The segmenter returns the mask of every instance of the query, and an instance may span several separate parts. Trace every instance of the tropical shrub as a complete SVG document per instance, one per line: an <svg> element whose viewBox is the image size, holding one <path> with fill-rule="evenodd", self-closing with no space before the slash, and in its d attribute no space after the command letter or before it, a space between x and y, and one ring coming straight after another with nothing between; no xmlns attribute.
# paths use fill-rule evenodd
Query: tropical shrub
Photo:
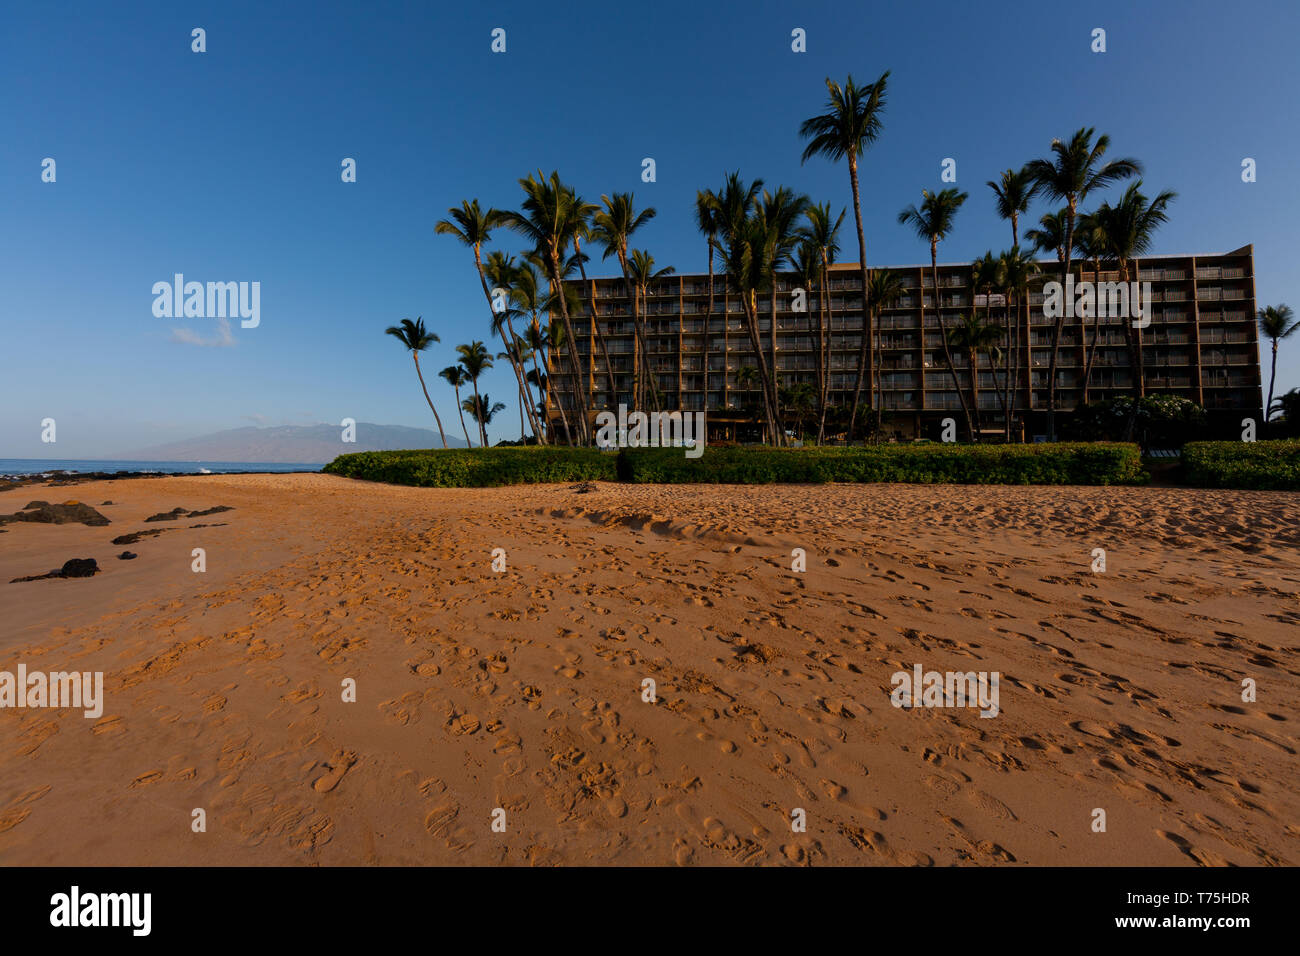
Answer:
<svg viewBox="0 0 1300 956"><path fill-rule="evenodd" d="M326 473L366 480L425 487L483 487L527 483L549 483L589 480L615 481L615 454L594 449L544 446L478 448L365 452L342 455L322 469Z"/></svg>
<svg viewBox="0 0 1300 956"><path fill-rule="evenodd" d="M1136 420L1132 435L1147 447L1164 449L1179 448L1199 435L1206 422L1205 410L1186 398L1170 395L1148 395L1139 400ZM1070 441L1123 441L1133 409L1133 397L1124 396L1093 403L1075 411L1063 426L1062 433Z"/></svg>
<svg viewBox="0 0 1300 956"><path fill-rule="evenodd" d="M1300 439L1250 442L1234 441L1210 442L1191 442L1184 446L1182 458L1184 483L1205 487L1249 489L1300 490Z"/></svg>
<svg viewBox="0 0 1300 956"><path fill-rule="evenodd" d="M618 480L636 483L798 483L869 482L988 484L1137 484L1147 480L1136 444L1075 444L1059 443L1036 445L911 444L862 447L820 447L793 449L707 447L699 458L686 458L681 449L623 449L618 456Z"/></svg>

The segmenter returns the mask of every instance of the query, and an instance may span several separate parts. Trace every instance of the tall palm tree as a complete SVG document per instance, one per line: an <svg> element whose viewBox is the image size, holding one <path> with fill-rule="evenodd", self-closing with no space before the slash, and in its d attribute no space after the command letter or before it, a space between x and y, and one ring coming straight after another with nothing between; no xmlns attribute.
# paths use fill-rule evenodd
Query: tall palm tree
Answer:
<svg viewBox="0 0 1300 956"><path fill-rule="evenodd" d="M717 195L721 238L719 246L723 266L738 294L763 393L768 432L775 447L784 443L778 420L775 383L764 354L758 324L757 294L770 288L774 275L773 265L777 243L776 231L768 222L759 195L761 180L747 186L735 172L727 175L723 188Z"/></svg>
<svg viewBox="0 0 1300 956"><path fill-rule="evenodd" d="M628 258L628 267L635 295L639 297L642 308L648 313L648 299L650 284L653 280L675 274L675 268L670 266L656 270L654 257L644 250L630 250ZM659 393L654 373L650 366L647 352L647 383L654 409L660 410Z"/></svg>
<svg viewBox="0 0 1300 956"><path fill-rule="evenodd" d="M519 340L513 326L513 318L520 313L510 305L514 287L521 279L520 275L521 267L515 264L514 256L508 255L500 251L494 251L488 254L484 263L484 272L495 288L503 290L505 301L499 313L494 310L492 330L506 346L505 350L497 355L498 359L508 361L515 370L520 401L521 430L525 421L525 399L527 403L527 420L540 444L544 444L539 415L532 402L532 396L525 381L526 367L517 354L513 344Z"/></svg>
<svg viewBox="0 0 1300 956"><path fill-rule="evenodd" d="M709 393L709 349L711 334L710 328L714 305L714 258L719 232L719 221L717 207L717 197L710 189L698 190L695 205L695 221L697 228L706 240L708 256L708 301L704 326L703 349L702 361L704 372L704 408L707 413ZM723 367L724 387L725 393L726 360L724 351ZM726 321L724 314L724 331Z"/></svg>
<svg viewBox="0 0 1300 956"><path fill-rule="evenodd" d="M478 401L479 393L477 383L482 374L494 364L490 354L483 342L475 340L468 344L456 345L456 351L461 355L461 363L472 386L476 402ZM479 422L481 447L487 447L487 437L481 419L475 418Z"/></svg>
<svg viewBox="0 0 1300 956"><path fill-rule="evenodd" d="M821 204L809 204L805 210L806 225L800 230L800 236L814 258L817 269L818 302L819 306L816 337L817 406L819 422L817 436L818 444L823 440L829 389L829 266L835 262L840 251L839 231L848 211L841 208L839 216L832 221L832 205L828 202ZM864 336L866 333L866 318L864 314Z"/></svg>
<svg viewBox="0 0 1300 956"><path fill-rule="evenodd" d="M919 237L930 242L935 309L941 332L941 341L956 392L969 428L973 429L973 420L953 364L949 346L948 331L943 318L940 286L937 271L937 244L947 237L952 228L956 213L969 195L954 188L949 188L933 194L926 190L922 191L923 200L920 207L913 205L898 213L899 225L911 226ZM921 332L923 352L925 347L925 333L923 324ZM923 302L925 293L922 288L921 297Z"/></svg>
<svg viewBox="0 0 1300 956"><path fill-rule="evenodd" d="M508 351L509 346L506 336L506 330L500 326L489 287L482 257L482 248L490 239L492 229L505 222L505 214L492 208L483 211L477 199L463 201L459 208L453 207L448 210L448 218L435 223L435 234L450 235L472 249L476 268L492 319L493 328L500 336ZM522 370L512 361L519 387L523 390Z"/></svg>
<svg viewBox="0 0 1300 956"><path fill-rule="evenodd" d="M1015 414L1022 359L1027 361L1026 348L1022 346L1021 339L1022 333L1027 345L1029 333L1029 282L1039 274L1039 265L1016 245L1002 254L1001 259L1005 287L1008 295L1007 347L1004 389L1006 396L1005 439L1010 443L1012 436L1012 421ZM1010 308L1012 294L1015 298L1016 311L1023 313L1019 319L1011 319Z"/></svg>
<svg viewBox="0 0 1300 956"><path fill-rule="evenodd" d="M777 394L779 399L780 392L777 353L777 292L776 273L792 267L794 254L801 240L798 221L810 203L807 196L795 194L789 187L781 186L774 193L764 190L762 197L764 217L773 232L774 247L770 266L774 275L769 290L770 337L769 342L772 373L777 382ZM780 406L778 401L777 414L780 419Z"/></svg>
<svg viewBox="0 0 1300 956"><path fill-rule="evenodd" d="M978 442L981 431L981 420L979 404L979 352L988 352L992 360L1003 330L997 326L984 324L973 311L962 317L957 325L947 331L946 336L950 345L966 351L969 364L971 396L968 424L973 440ZM950 364L951 355L946 352Z"/></svg>
<svg viewBox="0 0 1300 956"><path fill-rule="evenodd" d="M1006 274L1003 255L995 256L990 249L984 256L972 263L970 284L974 295L983 294L985 298L984 319L980 326L995 328L999 335L1007 334L1007 328L990 326L991 320L992 300L995 294L1005 294ZM990 370L995 382L995 393L1006 419L1008 412L1004 391L996 387L997 369L993 359L1003 355L1001 348L989 348L981 349L990 357ZM980 411L977 406L974 410L978 425L982 425ZM978 364L972 366L972 375L978 378ZM963 334L965 338L969 338L972 330L967 328ZM976 309L972 304L972 316Z"/></svg>
<svg viewBox="0 0 1300 956"><path fill-rule="evenodd" d="M574 217L576 221L572 238L574 253L572 260L579 270L587 295L593 330L605 364L607 385L609 390L609 402L617 403L617 389L615 376L604 333L599 320L597 309L596 283L588 279L585 269L585 263L588 258L581 250L581 243L591 238L591 219L601 208L597 205L586 201L570 189Z"/></svg>
<svg viewBox="0 0 1300 956"><path fill-rule="evenodd" d="M1013 235L1013 246L1019 246L1018 231L1019 216L1026 213L1030 203L1039 188L1039 184L1035 179L1027 165L1019 170L1008 169L1002 172L998 182L990 180L986 184L994 191L997 212L1000 218L1011 221Z"/></svg>
<svg viewBox="0 0 1300 956"><path fill-rule="evenodd" d="M439 415L428 393L419 364L419 353L426 350L430 345L441 341L439 337L425 328L420 316L413 322L408 318L403 319L400 326L391 326L385 329L385 333L398 339L411 353L424 395L429 406L435 417L443 447L448 448Z"/></svg>
<svg viewBox="0 0 1300 956"><path fill-rule="evenodd" d="M472 443L469 438L462 411L461 400L459 394L459 388L469 382L464 369L459 365L453 365L445 368L439 372L440 376L452 386L455 392L456 404L460 418L467 448L473 448Z"/></svg>
<svg viewBox="0 0 1300 956"><path fill-rule="evenodd" d="M1086 213L1079 218L1075 234L1075 244L1083 258L1092 262L1094 299L1093 318L1094 332L1091 347L1087 341L1085 316L1079 315L1081 338L1084 354L1084 366L1081 403L1085 407L1089 402L1091 373L1100 337L1102 318L1100 314L1100 303L1096 296L1100 287L1100 274L1102 262L1109 256L1109 243L1102 221L1093 213Z"/></svg>
<svg viewBox="0 0 1300 956"><path fill-rule="evenodd" d="M1122 284L1130 281L1130 270L1136 259L1150 250L1157 229L1168 220L1168 206L1176 197L1176 192L1165 190L1151 200L1141 192L1141 179L1128 187L1116 204L1104 203L1094 214L1104 232L1109 254L1116 262ZM1142 329L1126 318L1122 324L1129 345L1134 384L1134 401L1125 438L1131 438L1138 410L1138 403L1145 393L1144 359L1142 345ZM1151 304L1147 303L1147 316L1150 317Z"/></svg>
<svg viewBox="0 0 1300 956"><path fill-rule="evenodd" d="M501 213L501 222L524 237L544 257L553 289L563 288L562 260L580 227L582 218L573 191L563 184L554 170L547 178L539 171L518 181L525 194L520 212L508 211ZM589 414L586 385L581 381L582 373L567 297L562 295L557 299L574 376L573 393L579 418L578 433L581 444L590 446L592 421Z"/></svg>
<svg viewBox="0 0 1300 956"><path fill-rule="evenodd" d="M822 352L825 329L823 319L825 299L820 258L815 245L805 237L795 252L793 270L798 287L807 291L806 305L808 318L805 324L814 347L814 381L812 390L814 414L814 420L823 420L825 392L824 385L827 379ZM817 444L821 443L822 435L820 425L816 437ZM817 295L818 305L813 309L813 293Z"/></svg>
<svg viewBox="0 0 1300 956"><path fill-rule="evenodd" d="M462 404L463 410L469 412L478 425L481 435L486 435L486 428L492 421L496 414L505 409L506 405L501 402L492 403L489 396L486 392L479 396L467 397Z"/></svg>
<svg viewBox="0 0 1300 956"><path fill-rule="evenodd" d="M881 312L895 303L905 290L905 283L902 276L887 269L876 269L871 272L868 285L872 323L864 323L863 341L860 345L857 372L850 416L850 435L856 418L867 361L868 349L865 340L868 326L876 328L877 338L883 338L879 328ZM881 369L877 369L871 377L869 400L876 414L876 432L878 436L883 407L883 375ZM877 366L883 366L883 342L882 347L876 350L878 355Z"/></svg>
<svg viewBox="0 0 1300 956"><path fill-rule="evenodd" d="M1051 199L1066 202L1066 225L1063 243L1064 255L1060 279L1063 289L1070 269L1073 235L1079 206L1092 192L1141 173L1143 167L1136 159L1124 158L1103 162L1102 158L1109 147L1109 136L1102 134L1093 143L1094 128L1080 128L1068 142L1057 139L1052 142L1052 158L1032 160L1027 167L1039 190ZM1056 441L1055 420L1057 405L1057 370L1059 346L1065 318L1063 308L1055 323L1049 372L1048 411L1048 429L1050 440Z"/></svg>
<svg viewBox="0 0 1300 956"><path fill-rule="evenodd" d="M805 120L800 126L800 136L809 140L802 155L802 163L819 154L835 162L846 159L849 171L859 251L860 278L863 296L862 312L869 323L868 274L859 185L858 166L861 155L877 140L883 127L882 116L885 106L886 86L890 71L886 71L873 83L858 87L850 74L843 88L827 77L828 102L825 113ZM866 333L868 344L867 364L874 368L871 334L869 327ZM853 439L853 427L851 423L848 438Z"/></svg>
<svg viewBox="0 0 1300 956"><path fill-rule="evenodd" d="M1267 421L1274 406L1273 398L1276 373L1276 365L1279 343L1293 334L1300 328L1300 320L1296 320L1292 309L1285 304L1258 309L1256 317L1262 334L1270 340L1272 353L1270 379L1265 416Z"/></svg>
<svg viewBox="0 0 1300 956"><path fill-rule="evenodd" d="M554 361L556 370L561 367L561 356L572 353L566 353L566 334L563 325L553 320L556 312L552 312L552 321L540 329L545 341L545 351L547 359L547 373L538 373L537 377L543 389L547 391L547 403L552 396L549 394L551 361ZM560 414L561 423L564 429L567 443L573 447L574 440L565 406L560 396L555 396L555 405Z"/></svg>
<svg viewBox="0 0 1300 956"><path fill-rule="evenodd" d="M656 216L656 209L648 208L639 212L635 210L633 193L602 195L603 208L593 214L591 221L591 238L604 246L603 258L616 257L620 265L631 310L634 331L633 394L634 406L639 409L645 406L644 395L645 383L641 372L648 378L650 374L643 320L639 307L639 297L631 276L629 256L629 243L634 233Z"/></svg>

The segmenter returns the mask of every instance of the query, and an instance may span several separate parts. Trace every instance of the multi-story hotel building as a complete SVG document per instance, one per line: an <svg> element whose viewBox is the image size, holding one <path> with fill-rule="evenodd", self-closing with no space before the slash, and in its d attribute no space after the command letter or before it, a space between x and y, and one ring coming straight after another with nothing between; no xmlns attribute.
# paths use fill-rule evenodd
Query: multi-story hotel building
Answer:
<svg viewBox="0 0 1300 956"><path fill-rule="evenodd" d="M1182 395L1208 410L1211 430L1239 430L1242 417L1263 415L1252 249L1249 244L1228 254L1151 256L1130 264L1129 279L1151 283L1150 324L1142 333L1145 393ZM710 439L758 439L761 400L758 381L741 370L756 365L739 297L722 274L713 276L713 314L708 316L709 276L695 273L652 280L642 305L648 359L663 410L706 411ZM943 418L953 417L964 431L961 406L944 353L931 266L886 267L903 278L904 292L878 314L878 364L886 433L903 438L935 434ZM1043 283L1060 279L1060 263L1043 259L1042 272L1030 285L1027 329L1023 307L1011 306L1009 318L1003 297L971 289L971 264L945 264L938 266L938 306L948 329L973 310L983 321L1001 326L1016 322L1017 377L1013 435L1028 440L1045 433L1052 337L1055 319L1045 316ZM572 317L580 361L580 381L593 412L632 404L635 340L631 308L622 277L572 281L581 295L582 309ZM1068 412L1084 401L1084 369L1089 351L1093 355L1087 402L1133 394L1134 372L1121 318L1095 319L1066 317L1058 358L1058 412ZM822 318L820 291L808 291L805 311L797 311L797 276L783 273L776 278L775 344L771 341L773 296L758 294L760 340L770 368L774 354L779 387L787 389L816 381L817 324ZM830 403L851 405L864 327L860 273L855 262L831 266L828 291ZM1002 367L979 355L981 426L991 433L1003 433ZM552 427L560 428L559 401L573 421L574 383L567 351L552 352L547 412ZM1095 276L1091 262L1074 263L1076 280L1119 282L1113 264ZM961 388L970 396L967 355L954 347L951 356ZM606 347L601 349L592 326L592 301ZM616 394L610 392L604 354L613 366ZM860 401L871 402L866 385Z"/></svg>

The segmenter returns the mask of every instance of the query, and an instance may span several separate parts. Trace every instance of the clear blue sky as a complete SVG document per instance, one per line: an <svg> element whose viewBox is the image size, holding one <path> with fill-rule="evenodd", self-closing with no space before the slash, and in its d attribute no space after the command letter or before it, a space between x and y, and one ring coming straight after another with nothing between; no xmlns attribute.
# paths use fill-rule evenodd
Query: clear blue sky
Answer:
<svg viewBox="0 0 1300 956"><path fill-rule="evenodd" d="M895 223L896 212L939 183L941 160L957 159L958 186L973 194L940 256L954 262L1009 245L1009 227L995 217L985 179L1048 151L1050 140L1088 124L1111 135L1114 153L1143 159L1148 189L1179 191L1158 252L1220 252L1254 242L1259 302L1298 306L1296 221L1300 219L1298 3L1288 2L1020 3L655 3L510 4L262 3L10 4L0 30L0 383L0 457L96 457L239 425L355 420L433 427L408 358L382 328L418 314L443 338L424 362L430 373L453 362L455 343L489 338L486 308L468 251L432 228L462 197L503 208L519 203L518 177L555 168L587 198L628 189L660 215L638 238L663 265L702 272L706 251L690 220L694 193L733 169L846 206L850 200L846 169L819 159L800 167L799 121L823 109L825 77L869 79L892 70L884 134L861 168L869 262L922 262L929 250ZM232 330L234 345L219 347L174 342L175 327L216 339L215 321L155 319L151 286L181 271L188 279L260 281L261 327ZM510 406L491 437L518 437L513 377L502 362L484 386ZM1278 391L1300 384L1300 336L1283 346ZM429 382L446 426L457 428L449 388ZM39 442L40 420L58 420L58 446ZM1258 162L1258 182L1242 184L1239 165L1247 155ZM1089 52L1092 28L1106 28L1108 53ZM358 160L358 183L340 182L342 158ZM642 157L657 160L657 183L640 182ZM207 53L191 53L191 28L207 30ZM492 28L507 30L507 53L490 52ZM42 158L57 160L57 183L41 183ZM807 30L807 53L791 52L791 29ZM849 217L843 258L856 256ZM503 231L499 246L518 252L520 242Z"/></svg>

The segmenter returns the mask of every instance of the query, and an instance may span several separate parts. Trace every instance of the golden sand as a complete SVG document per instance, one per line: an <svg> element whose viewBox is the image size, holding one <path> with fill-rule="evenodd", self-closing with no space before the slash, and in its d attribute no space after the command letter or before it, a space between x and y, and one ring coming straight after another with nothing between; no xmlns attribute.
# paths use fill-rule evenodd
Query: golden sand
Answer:
<svg viewBox="0 0 1300 956"><path fill-rule="evenodd" d="M532 486L485 490L405 489L316 475L175 477L18 489L0 494L0 514L37 499L86 501L111 519L110 526L9 524L0 535L0 670L103 671L106 702L98 720L71 709L0 709L0 862L7 864L1175 864L1300 864L1297 729L1300 725L1300 495L1176 489L881 486L792 487ZM1000 710L992 719L971 708L894 708L892 674L925 670L999 672ZM7 582L93 556L103 571L92 578ZM158 511L233 506L234 511L145 524ZM111 545L118 534L164 529L131 545ZM1242 701L1244 678L1257 681L1257 702ZM193 572L193 548L205 549L206 571ZM1106 571L1092 571L1094 548L1106 550ZM795 548L806 550L806 571L791 570ZM207 832L193 832L194 809L203 809ZM791 829L797 809L806 813L806 833ZM493 571L494 548L504 549L505 570ZM647 677L658 699L642 700Z"/></svg>

